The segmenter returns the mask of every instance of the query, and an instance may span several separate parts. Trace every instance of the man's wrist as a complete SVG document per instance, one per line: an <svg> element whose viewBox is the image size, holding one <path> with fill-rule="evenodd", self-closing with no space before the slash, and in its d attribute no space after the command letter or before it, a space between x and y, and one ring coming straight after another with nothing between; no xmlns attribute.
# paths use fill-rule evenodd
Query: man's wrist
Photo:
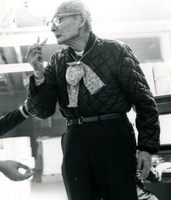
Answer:
<svg viewBox="0 0 171 200"><path fill-rule="evenodd" d="M143 150L138 150L137 153L143 155L150 155L151 157L151 153L147 151Z"/></svg>
<svg viewBox="0 0 171 200"><path fill-rule="evenodd" d="M45 78L44 73L44 71L34 71L34 75L35 79L39 81L39 80L43 80Z"/></svg>
<svg viewBox="0 0 171 200"><path fill-rule="evenodd" d="M44 81L45 79L44 72L40 71L34 71L35 85L37 86L41 85Z"/></svg>

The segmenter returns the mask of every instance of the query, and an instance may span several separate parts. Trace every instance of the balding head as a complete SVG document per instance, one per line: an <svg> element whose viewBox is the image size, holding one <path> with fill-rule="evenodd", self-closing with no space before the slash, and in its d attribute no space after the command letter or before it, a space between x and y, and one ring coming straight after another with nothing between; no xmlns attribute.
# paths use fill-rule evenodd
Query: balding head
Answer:
<svg viewBox="0 0 171 200"><path fill-rule="evenodd" d="M65 1L62 3L61 3L59 7L58 7L56 12L61 14L66 13L83 13L85 15L86 19L86 29L89 31L91 31L92 27L91 22L92 21L91 18L91 14L89 9L82 1L78 0L68 0L70 1Z"/></svg>

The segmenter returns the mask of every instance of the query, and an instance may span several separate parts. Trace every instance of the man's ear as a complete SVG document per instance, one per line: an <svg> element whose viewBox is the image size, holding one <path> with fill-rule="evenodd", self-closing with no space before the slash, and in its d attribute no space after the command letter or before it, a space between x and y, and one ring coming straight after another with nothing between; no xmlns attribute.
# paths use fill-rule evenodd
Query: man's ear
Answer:
<svg viewBox="0 0 171 200"><path fill-rule="evenodd" d="M80 16L80 23L79 27L83 27L86 22L86 17L85 13L81 13Z"/></svg>

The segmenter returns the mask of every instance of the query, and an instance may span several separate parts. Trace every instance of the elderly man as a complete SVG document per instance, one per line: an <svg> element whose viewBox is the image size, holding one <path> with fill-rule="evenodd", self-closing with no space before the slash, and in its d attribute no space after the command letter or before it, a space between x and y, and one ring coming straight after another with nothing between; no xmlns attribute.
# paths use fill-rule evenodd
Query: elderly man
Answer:
<svg viewBox="0 0 171 200"><path fill-rule="evenodd" d="M62 173L68 197L71 200L95 200L96 198L106 200L137 200L135 180L136 168L142 171L139 178L143 178L148 175L151 165L151 154L157 152L159 147L159 135L160 131L156 104L137 59L129 47L125 44L115 41L98 38L92 31L90 10L80 1L74 0L62 3L57 9L51 22L51 30L56 38L58 44L63 44L68 47L54 53L45 69L42 60L42 48L46 41L39 43L39 41L29 48L26 57L28 61L34 68L34 73L30 78L27 101L28 112L32 115L39 118L44 119L49 117L55 113L56 104L58 101L60 112L67 122L66 131L62 138L63 159L62 168ZM137 114L136 123L139 134L138 141L138 165L136 161L136 148L134 132L126 114L130 110L132 105L135 106Z"/></svg>

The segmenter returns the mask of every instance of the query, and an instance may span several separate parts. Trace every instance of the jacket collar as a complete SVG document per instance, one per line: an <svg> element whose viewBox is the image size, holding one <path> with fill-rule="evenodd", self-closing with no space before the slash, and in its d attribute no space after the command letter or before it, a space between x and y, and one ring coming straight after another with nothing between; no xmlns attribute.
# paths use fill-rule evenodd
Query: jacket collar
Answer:
<svg viewBox="0 0 171 200"><path fill-rule="evenodd" d="M92 32L90 32L89 38L86 46L84 52L84 54L91 49L96 39L96 37L94 33Z"/></svg>
<svg viewBox="0 0 171 200"><path fill-rule="evenodd" d="M83 54L84 57L84 53L85 55L87 51L88 52L92 47L96 39L96 37L94 33L92 32L90 32L89 38L86 46ZM78 58L77 57L77 56L74 50L70 47L69 47L68 51L69 50L68 52L71 56L71 54L75 56L74 57Z"/></svg>

